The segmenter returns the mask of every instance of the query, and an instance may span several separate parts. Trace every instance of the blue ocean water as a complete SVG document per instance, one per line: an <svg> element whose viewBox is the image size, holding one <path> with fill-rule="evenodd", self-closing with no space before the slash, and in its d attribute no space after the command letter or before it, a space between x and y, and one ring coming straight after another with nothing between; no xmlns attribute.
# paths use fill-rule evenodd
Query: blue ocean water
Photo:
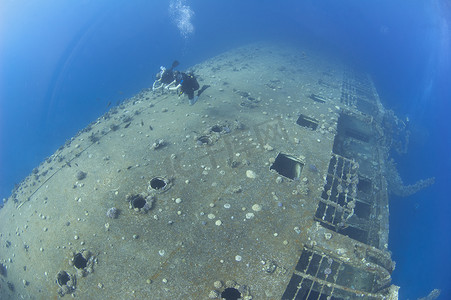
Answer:
<svg viewBox="0 0 451 300"><path fill-rule="evenodd" d="M451 90L450 36L451 9L447 1L340 1L328 0L312 1L229 0L105 1L4 1L0 2L0 198L8 197L13 187L67 140L114 105L150 86L160 65L168 65L175 59L179 60L183 69L229 49L256 41L286 42L302 45L306 44L337 56L371 74L385 106L404 119L408 117L411 134L409 153L397 157L398 167L405 183L413 183L419 179L435 176L437 181L433 186L407 198L390 198L390 249L397 264L393 277L393 283L401 286L400 299L414 299L427 295L434 287L443 290L440 299L451 299L451 220L451 205L448 194L448 184L451 180L451 127L449 119Z"/></svg>

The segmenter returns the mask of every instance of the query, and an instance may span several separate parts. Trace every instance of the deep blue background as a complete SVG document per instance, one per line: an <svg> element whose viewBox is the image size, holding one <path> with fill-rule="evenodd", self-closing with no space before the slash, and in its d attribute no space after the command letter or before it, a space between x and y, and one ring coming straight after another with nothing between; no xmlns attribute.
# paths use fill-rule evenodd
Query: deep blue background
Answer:
<svg viewBox="0 0 451 300"><path fill-rule="evenodd" d="M451 299L450 284L451 205L447 187L451 181L451 154L450 98L450 7L443 1L388 1L284 0L280 1L264 0L194 0L185 2L196 13L191 20L196 31L186 39L182 38L178 29L171 21L168 13L169 1L82 1L5 1L0 2L0 198L7 197L14 185L22 180L36 166L78 131L106 111L108 102L117 103L150 86L160 65L168 65L175 57L182 62L180 70L229 49L254 41L266 40L304 44L341 57L347 62L372 74L385 107L394 109L400 117L409 117L412 134L409 153L398 158L398 165L406 184L431 176L436 176L436 185L408 198L391 198L390 247L398 266L393 275L394 283L401 286L401 299L413 299L426 295L434 288L442 289L441 299Z"/></svg>

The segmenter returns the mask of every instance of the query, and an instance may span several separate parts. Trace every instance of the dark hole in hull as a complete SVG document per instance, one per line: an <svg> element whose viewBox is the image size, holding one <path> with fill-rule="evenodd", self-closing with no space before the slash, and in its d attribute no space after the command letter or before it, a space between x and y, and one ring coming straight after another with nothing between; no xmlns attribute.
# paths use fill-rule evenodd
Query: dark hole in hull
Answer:
<svg viewBox="0 0 451 300"><path fill-rule="evenodd" d="M358 190L362 192L367 193L367 194L371 192L372 186L371 180L366 178L360 177L359 176L359 181L357 185Z"/></svg>
<svg viewBox="0 0 451 300"><path fill-rule="evenodd" d="M222 299L231 300L236 300L240 298L241 298L241 294L237 289L233 288L227 288L221 293L221 297Z"/></svg>
<svg viewBox="0 0 451 300"><path fill-rule="evenodd" d="M280 175L284 176L293 180L295 179L299 179L304 164L295 158L291 156L283 154L284 153L279 153L276 158L273 164L271 165L270 170L273 170L277 171Z"/></svg>
<svg viewBox="0 0 451 300"><path fill-rule="evenodd" d="M158 178L153 178L150 182L151 189L152 188L157 190L162 189L166 187L166 183L164 179L160 178L156 177Z"/></svg>
<svg viewBox="0 0 451 300"><path fill-rule="evenodd" d="M63 271L59 273L58 272L57 279L57 283L61 286L62 286L66 285L69 280L70 280L70 276L67 272Z"/></svg>
<svg viewBox="0 0 451 300"><path fill-rule="evenodd" d="M81 253L77 253L74 257L74 266L78 269L82 269L86 267L87 265L87 261L83 256Z"/></svg>
<svg viewBox="0 0 451 300"><path fill-rule="evenodd" d="M197 143L201 145L206 145L211 144L211 139L207 136L201 136L197 139Z"/></svg>
<svg viewBox="0 0 451 300"><path fill-rule="evenodd" d="M310 94L312 95L307 96L311 99L316 102L323 103L327 102L325 101L326 100L314 94Z"/></svg>
<svg viewBox="0 0 451 300"><path fill-rule="evenodd" d="M132 198L131 203L133 208L143 208L145 206L146 202L146 200L140 195L136 195Z"/></svg>
<svg viewBox="0 0 451 300"><path fill-rule="evenodd" d="M364 219L369 220L369 219L371 212L371 208L368 204L360 202L356 202L356 205L354 211L355 215L356 215L360 218Z"/></svg>
<svg viewBox="0 0 451 300"><path fill-rule="evenodd" d="M314 119L301 114L298 118L296 122L296 124L297 124L303 127L309 128L313 130L316 130L318 126L318 122Z"/></svg>

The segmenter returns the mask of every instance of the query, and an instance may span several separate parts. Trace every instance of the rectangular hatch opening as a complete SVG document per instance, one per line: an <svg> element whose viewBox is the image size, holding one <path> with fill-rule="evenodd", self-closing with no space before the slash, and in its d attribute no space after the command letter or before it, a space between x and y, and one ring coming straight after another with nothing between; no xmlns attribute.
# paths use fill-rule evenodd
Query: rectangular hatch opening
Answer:
<svg viewBox="0 0 451 300"><path fill-rule="evenodd" d="M302 161L295 157L287 154L279 153L276 158L274 162L270 167L270 170L275 170L279 174L292 180L299 179L304 165Z"/></svg>
<svg viewBox="0 0 451 300"><path fill-rule="evenodd" d="M318 121L314 119L307 116L301 114L298 118L296 122L296 124L297 124L303 127L309 128L313 130L316 130L318 126Z"/></svg>
<svg viewBox="0 0 451 300"><path fill-rule="evenodd" d="M314 94L311 94L307 97L309 98L316 102L323 103L327 102L326 101L325 99L319 96Z"/></svg>
<svg viewBox="0 0 451 300"><path fill-rule="evenodd" d="M361 192L368 194L370 194L372 190L372 183L370 179L359 176L359 180L357 186L358 191Z"/></svg>

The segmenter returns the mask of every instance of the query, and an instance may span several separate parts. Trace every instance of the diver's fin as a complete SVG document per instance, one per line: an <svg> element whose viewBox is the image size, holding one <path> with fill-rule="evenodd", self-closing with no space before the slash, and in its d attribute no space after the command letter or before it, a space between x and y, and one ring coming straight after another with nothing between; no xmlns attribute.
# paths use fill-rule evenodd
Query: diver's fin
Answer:
<svg viewBox="0 0 451 300"><path fill-rule="evenodd" d="M199 97L200 96L196 96L191 99L189 99L189 101L190 105L194 105L197 101Z"/></svg>
<svg viewBox="0 0 451 300"><path fill-rule="evenodd" d="M178 66L179 64L180 63L176 60L174 60L173 64L172 62L171 70Z"/></svg>
<svg viewBox="0 0 451 300"><path fill-rule="evenodd" d="M203 85L201 89L199 90L197 95L200 96L206 89L210 87L210 85Z"/></svg>

